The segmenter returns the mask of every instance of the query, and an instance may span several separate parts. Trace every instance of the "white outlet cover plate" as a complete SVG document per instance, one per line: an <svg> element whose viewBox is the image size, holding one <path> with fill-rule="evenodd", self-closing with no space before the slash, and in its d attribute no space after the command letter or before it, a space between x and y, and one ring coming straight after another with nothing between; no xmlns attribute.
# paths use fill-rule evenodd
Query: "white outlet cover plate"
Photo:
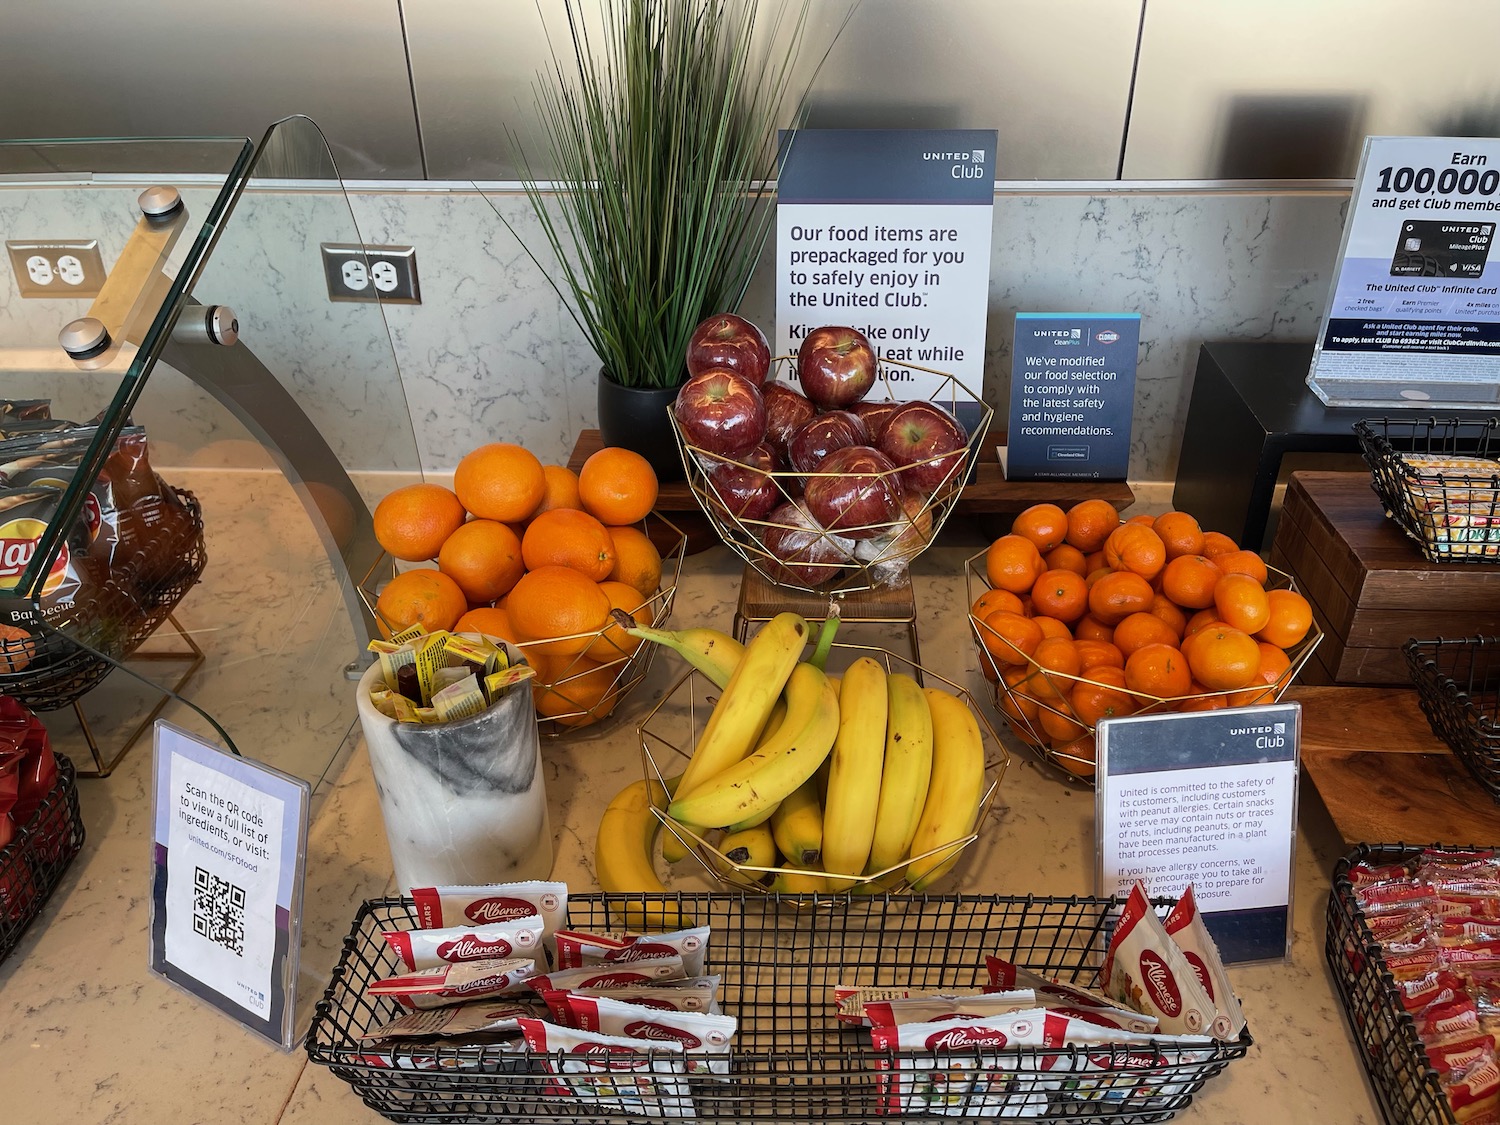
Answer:
<svg viewBox="0 0 1500 1125"><path fill-rule="evenodd" d="M91 298L98 295L107 276L97 238L77 240L7 240L5 244L19 291L23 298Z"/></svg>

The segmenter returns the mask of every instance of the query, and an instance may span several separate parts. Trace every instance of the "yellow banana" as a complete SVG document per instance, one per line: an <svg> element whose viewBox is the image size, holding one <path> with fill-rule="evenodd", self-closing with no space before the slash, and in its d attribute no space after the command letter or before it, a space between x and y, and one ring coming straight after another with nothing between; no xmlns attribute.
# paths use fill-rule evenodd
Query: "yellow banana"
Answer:
<svg viewBox="0 0 1500 1125"><path fill-rule="evenodd" d="M719 851L732 863L741 867L766 868L776 866L778 857L775 843L770 825L764 824L726 834L718 844ZM762 881L763 872L746 871L740 876L757 882Z"/></svg>
<svg viewBox="0 0 1500 1125"><path fill-rule="evenodd" d="M926 800L909 853L915 857L967 836L973 829L985 788L984 748L979 726L969 707L961 699L943 690L928 688L923 691L930 709L933 733L932 769ZM954 847L911 862L905 872L913 891L921 891L947 873L957 861L962 847Z"/></svg>
<svg viewBox="0 0 1500 1125"><path fill-rule="evenodd" d="M595 875L599 885L605 892L659 893L667 890L656 875L651 861L653 846L661 823L651 809L666 805L667 792L659 782L641 779L624 787L609 803L601 819L596 840ZM612 909L618 921L630 929L651 928L679 929L695 924L674 907L667 905L628 903Z"/></svg>
<svg viewBox="0 0 1500 1125"><path fill-rule="evenodd" d="M877 806L880 794L888 710L887 676L882 664L869 657L859 657L845 672L840 693L840 728L832 751L823 827L823 867L830 872L855 875L865 871L875 830Z"/></svg>
<svg viewBox="0 0 1500 1125"><path fill-rule="evenodd" d="M776 731L786 715L785 693L783 693L777 700L760 734L756 740L756 749L760 747L766 736ZM726 831L732 833L757 826L766 822L774 811L774 807L738 823L727 826Z"/></svg>
<svg viewBox="0 0 1500 1125"><path fill-rule="evenodd" d="M777 805L770 818L770 826L778 849L793 867L803 868L817 867L821 855L823 835L823 814L818 797L816 777L811 777Z"/></svg>
<svg viewBox="0 0 1500 1125"><path fill-rule="evenodd" d="M625 628L630 635L670 648L721 689L727 686L744 654L745 646L727 634L715 629L703 627L674 631L632 626Z"/></svg>
<svg viewBox="0 0 1500 1125"><path fill-rule="evenodd" d="M932 764L933 727L928 703L920 687L912 677L903 673L891 673L887 678L889 709L880 792L877 808L875 828L867 870L875 874L898 864L906 858L925 802Z"/></svg>
<svg viewBox="0 0 1500 1125"><path fill-rule="evenodd" d="M781 894L802 894L825 893L829 890L829 882L826 878L796 871L780 870L767 887L771 892Z"/></svg>
<svg viewBox="0 0 1500 1125"><path fill-rule="evenodd" d="M831 749L837 730L839 717L838 702L823 672L810 664L797 663L786 685L787 717L751 756L692 789L685 778L668 812L674 819L693 824L719 825L741 823L779 803L812 776Z"/></svg>

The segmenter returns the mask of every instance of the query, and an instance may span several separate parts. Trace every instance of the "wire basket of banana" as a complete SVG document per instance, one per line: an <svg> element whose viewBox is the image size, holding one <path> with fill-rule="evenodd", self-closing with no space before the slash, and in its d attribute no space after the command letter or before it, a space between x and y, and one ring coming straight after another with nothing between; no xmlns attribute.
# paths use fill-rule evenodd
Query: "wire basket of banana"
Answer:
<svg viewBox="0 0 1500 1125"><path fill-rule="evenodd" d="M601 824L595 871L604 890L664 890L652 864L656 838L668 863L689 858L719 886L783 895L925 891L953 869L990 814L1010 758L967 690L888 650L832 642L838 616L830 616L808 654L813 628L797 614L784 613L771 620L745 646L715 629L641 630L647 639L674 649L693 666L638 724L645 777L615 799Z"/></svg>

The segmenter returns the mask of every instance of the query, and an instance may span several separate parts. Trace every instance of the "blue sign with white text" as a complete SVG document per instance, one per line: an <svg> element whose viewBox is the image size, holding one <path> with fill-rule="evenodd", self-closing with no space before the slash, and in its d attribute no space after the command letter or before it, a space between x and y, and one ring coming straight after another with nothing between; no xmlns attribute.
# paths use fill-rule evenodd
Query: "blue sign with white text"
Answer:
<svg viewBox="0 0 1500 1125"><path fill-rule="evenodd" d="M1009 425L1007 475L1009 479L1087 479L1120 480L1127 477L1140 324L1140 314L1088 314L1018 313L1016 318Z"/></svg>

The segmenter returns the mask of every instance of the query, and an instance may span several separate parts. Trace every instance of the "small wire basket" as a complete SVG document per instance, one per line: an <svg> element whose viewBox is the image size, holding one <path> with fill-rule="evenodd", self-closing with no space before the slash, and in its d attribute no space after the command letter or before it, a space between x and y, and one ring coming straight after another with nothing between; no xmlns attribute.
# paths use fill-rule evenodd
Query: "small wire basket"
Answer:
<svg viewBox="0 0 1500 1125"><path fill-rule="evenodd" d="M1423 711L1435 735L1446 743L1490 797L1500 802L1500 637L1477 636L1464 639L1409 640L1402 648Z"/></svg>
<svg viewBox="0 0 1500 1125"><path fill-rule="evenodd" d="M768 881L782 873L826 881L832 895L905 890L908 885L903 875L908 864L936 856L956 856L975 842L992 809L1010 759L989 722L966 689L891 651L835 642L829 660L830 675L863 655L881 661L887 671L911 675L926 686L937 686L958 696L973 712L984 742L987 783L972 830L967 835L914 855L891 867L853 877L791 864L775 867L733 861L708 838L657 809L653 810L665 829L700 863L705 873L718 885L731 890L769 895ZM692 671L682 677L637 724L646 779L664 785L668 778L680 773L696 745L721 691L700 672Z"/></svg>
<svg viewBox="0 0 1500 1125"><path fill-rule="evenodd" d="M40 912L82 846L85 834L79 806L76 769L65 755L57 753L58 780L25 825L18 826L14 840L0 851L0 962L10 955L31 923L39 916Z"/></svg>
<svg viewBox="0 0 1500 1125"><path fill-rule="evenodd" d="M1354 427L1362 454L1372 473L1372 485L1386 512L1419 547L1424 557L1434 562L1500 563L1500 459L1500 419L1477 420L1428 418L1415 420L1374 419L1358 421Z"/></svg>
<svg viewBox="0 0 1500 1125"><path fill-rule="evenodd" d="M1043 762L1064 772L1067 779L1092 785L1094 774L1096 725L1074 708L1073 695L1081 687L1129 698L1131 715L1271 703L1279 699L1307 662L1323 635L1315 620L1301 643L1287 652L1288 664L1275 683L1168 698L1046 669L1028 656L1026 665L1016 665L1015 684L1006 676L1009 668L997 662L985 641L999 639L993 629L971 613L968 620L983 675L994 685L994 703L1015 736ZM970 607L990 586L985 573L985 552L981 551L966 560L965 576ZM1297 589L1289 575L1268 566L1268 589ZM1034 693L1021 691L1020 683L1039 676L1033 682L1047 687Z"/></svg>
<svg viewBox="0 0 1500 1125"><path fill-rule="evenodd" d="M939 376L944 381L924 399L957 416L959 403L975 403L980 418L970 429L962 460L951 465L938 487L892 522L848 529L855 534L847 537L810 524L790 524L737 516L715 482L714 473L725 468L774 482L779 504L800 500L806 481L840 474L763 469L692 445L674 415L672 421L690 490L720 538L747 564L772 584L812 592L852 592L900 583L911 561L931 544L956 505L987 434L994 410L952 374L905 362L900 367ZM904 402L885 364L881 364L869 401ZM778 557L766 545L767 536L782 540L789 563ZM873 481L897 478L913 465L867 475ZM796 356L776 358L775 368L794 369ZM937 464L952 454L941 454L914 465Z"/></svg>
<svg viewBox="0 0 1500 1125"><path fill-rule="evenodd" d="M308 1057L350 1085L366 1104L391 1120L413 1123L597 1122L624 1125L644 1119L621 1112L621 1090L646 1098L648 1117L678 1116L707 1122L858 1123L934 1115L972 1119L1042 1118L1058 1125L1080 1125L1105 1119L1127 1125L1166 1121L1188 1106L1202 1085L1253 1046L1247 1030L1237 1040L1190 1048L1173 1044L929 1049L898 1054L871 1048L868 1029L836 1022L831 998L834 985L894 984L957 993L980 991L988 982L984 958L990 953L1066 983L1088 987L1096 976L1119 905L1115 899L977 896L820 898L817 909L787 911L775 897L716 893L667 895L582 894L569 898L570 926L607 932L619 910L672 908L711 927L707 971L722 975L721 1006L739 1025L729 1053L700 1056L711 1068L721 1062L728 1074L681 1074L681 1056L653 1052L645 1064L656 1073L677 1071L661 1083L645 1074L620 1074L617 1081L557 1078L577 1055L534 1052L502 1043L447 1040L370 1042L359 1036L401 1013L395 1001L366 992L370 982L399 971L397 957L380 932L417 925L412 901L393 897L364 903L305 1038Z"/></svg>

